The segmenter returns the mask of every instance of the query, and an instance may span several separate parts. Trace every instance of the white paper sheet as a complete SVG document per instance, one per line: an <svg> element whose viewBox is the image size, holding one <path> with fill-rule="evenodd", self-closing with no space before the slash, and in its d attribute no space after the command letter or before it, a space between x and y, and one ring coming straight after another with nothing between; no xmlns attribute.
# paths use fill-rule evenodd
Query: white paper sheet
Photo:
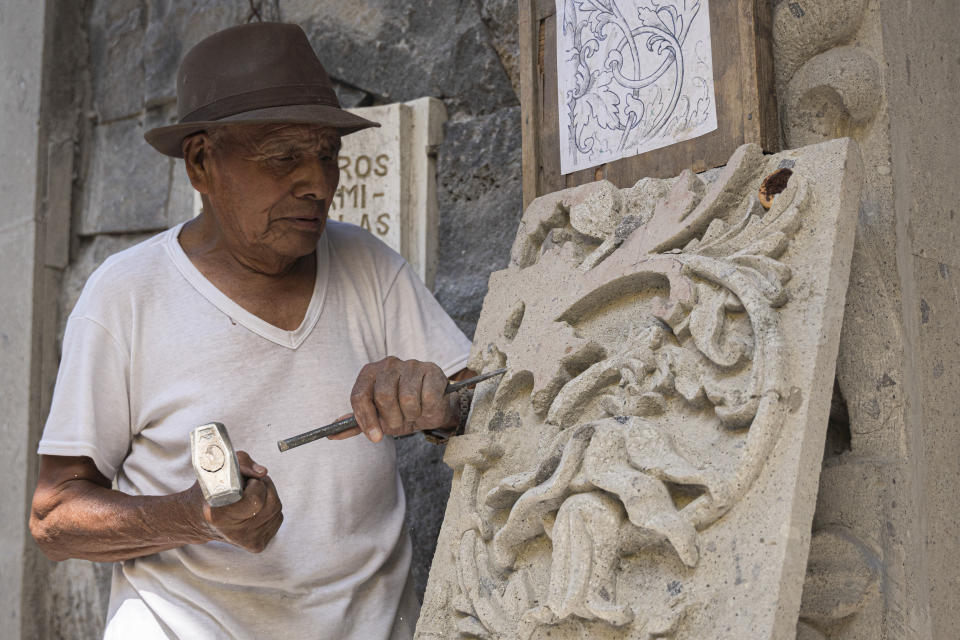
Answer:
<svg viewBox="0 0 960 640"><path fill-rule="evenodd" d="M701 136L717 128L708 0L556 0L559 120L561 171L565 174Z"/></svg>

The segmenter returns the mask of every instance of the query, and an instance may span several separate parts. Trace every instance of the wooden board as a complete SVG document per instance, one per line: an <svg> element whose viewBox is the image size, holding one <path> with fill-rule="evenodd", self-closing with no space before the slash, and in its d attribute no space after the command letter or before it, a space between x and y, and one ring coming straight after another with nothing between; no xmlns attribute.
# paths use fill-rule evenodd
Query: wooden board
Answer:
<svg viewBox="0 0 960 640"><path fill-rule="evenodd" d="M536 197L595 180L608 179L622 189L645 177L672 177L689 168L696 172L724 165L737 147L745 143L757 143L767 152L779 151L779 129L773 77L771 34L771 10L768 0L711 0L710 11L718 128L709 134L663 148L565 175L560 174L560 145L557 98L556 21L554 0L519 0L519 54L522 119L523 196L524 208Z"/></svg>

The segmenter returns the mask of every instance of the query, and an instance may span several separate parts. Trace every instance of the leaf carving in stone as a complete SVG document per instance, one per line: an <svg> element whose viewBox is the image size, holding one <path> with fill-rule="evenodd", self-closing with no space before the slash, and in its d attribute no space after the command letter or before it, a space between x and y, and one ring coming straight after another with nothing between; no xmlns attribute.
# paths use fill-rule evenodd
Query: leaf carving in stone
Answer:
<svg viewBox="0 0 960 640"><path fill-rule="evenodd" d="M817 189L840 189L821 164L801 162L767 211L753 193L776 161L747 144L708 182L688 171L673 180L646 180L622 191L603 181L538 198L528 209L516 237L510 268L492 275L470 365L477 370L506 366L507 374L478 388L466 435L448 444L447 461L459 470L455 526L444 533L457 569L456 630L462 637L499 638L568 637L693 638L683 630L703 627L699 612L707 603L696 591L717 590L702 577L731 558L740 563L736 549L717 550L718 521L747 500L773 454L785 425L803 401L792 381L785 322L796 331L795 265L801 265L804 297L821 284L793 246L797 239L809 251L811 236L830 232L805 225ZM497 452L477 457L469 451Z"/></svg>

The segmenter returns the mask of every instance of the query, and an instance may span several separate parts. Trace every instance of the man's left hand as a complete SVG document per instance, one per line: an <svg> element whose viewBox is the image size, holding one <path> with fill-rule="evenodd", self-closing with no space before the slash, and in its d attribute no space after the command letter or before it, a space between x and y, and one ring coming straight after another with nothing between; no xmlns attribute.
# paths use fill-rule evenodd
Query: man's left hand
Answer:
<svg viewBox="0 0 960 640"><path fill-rule="evenodd" d="M378 362L368 364L361 370L351 393L351 404L359 427L330 438L340 439L352 436L362 431L371 442L379 442L384 435L393 436L405 435L419 430L442 429L457 425L460 417L455 394L444 396L448 381L442 370L436 364L414 360L403 361L392 356Z"/></svg>

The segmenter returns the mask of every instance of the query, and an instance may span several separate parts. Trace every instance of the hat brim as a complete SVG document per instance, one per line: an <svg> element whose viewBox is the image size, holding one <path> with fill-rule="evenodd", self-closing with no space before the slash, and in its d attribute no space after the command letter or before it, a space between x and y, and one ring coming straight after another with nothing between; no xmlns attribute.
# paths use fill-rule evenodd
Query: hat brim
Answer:
<svg viewBox="0 0 960 640"><path fill-rule="evenodd" d="M270 124L277 123L304 124L326 126L337 129L341 136L371 127L380 127L378 123L356 115L337 107L316 104L269 107L245 112L211 121L182 123L151 129L144 134L146 141L163 154L177 158L182 158L182 141L188 136L213 128L231 125L246 124Z"/></svg>

